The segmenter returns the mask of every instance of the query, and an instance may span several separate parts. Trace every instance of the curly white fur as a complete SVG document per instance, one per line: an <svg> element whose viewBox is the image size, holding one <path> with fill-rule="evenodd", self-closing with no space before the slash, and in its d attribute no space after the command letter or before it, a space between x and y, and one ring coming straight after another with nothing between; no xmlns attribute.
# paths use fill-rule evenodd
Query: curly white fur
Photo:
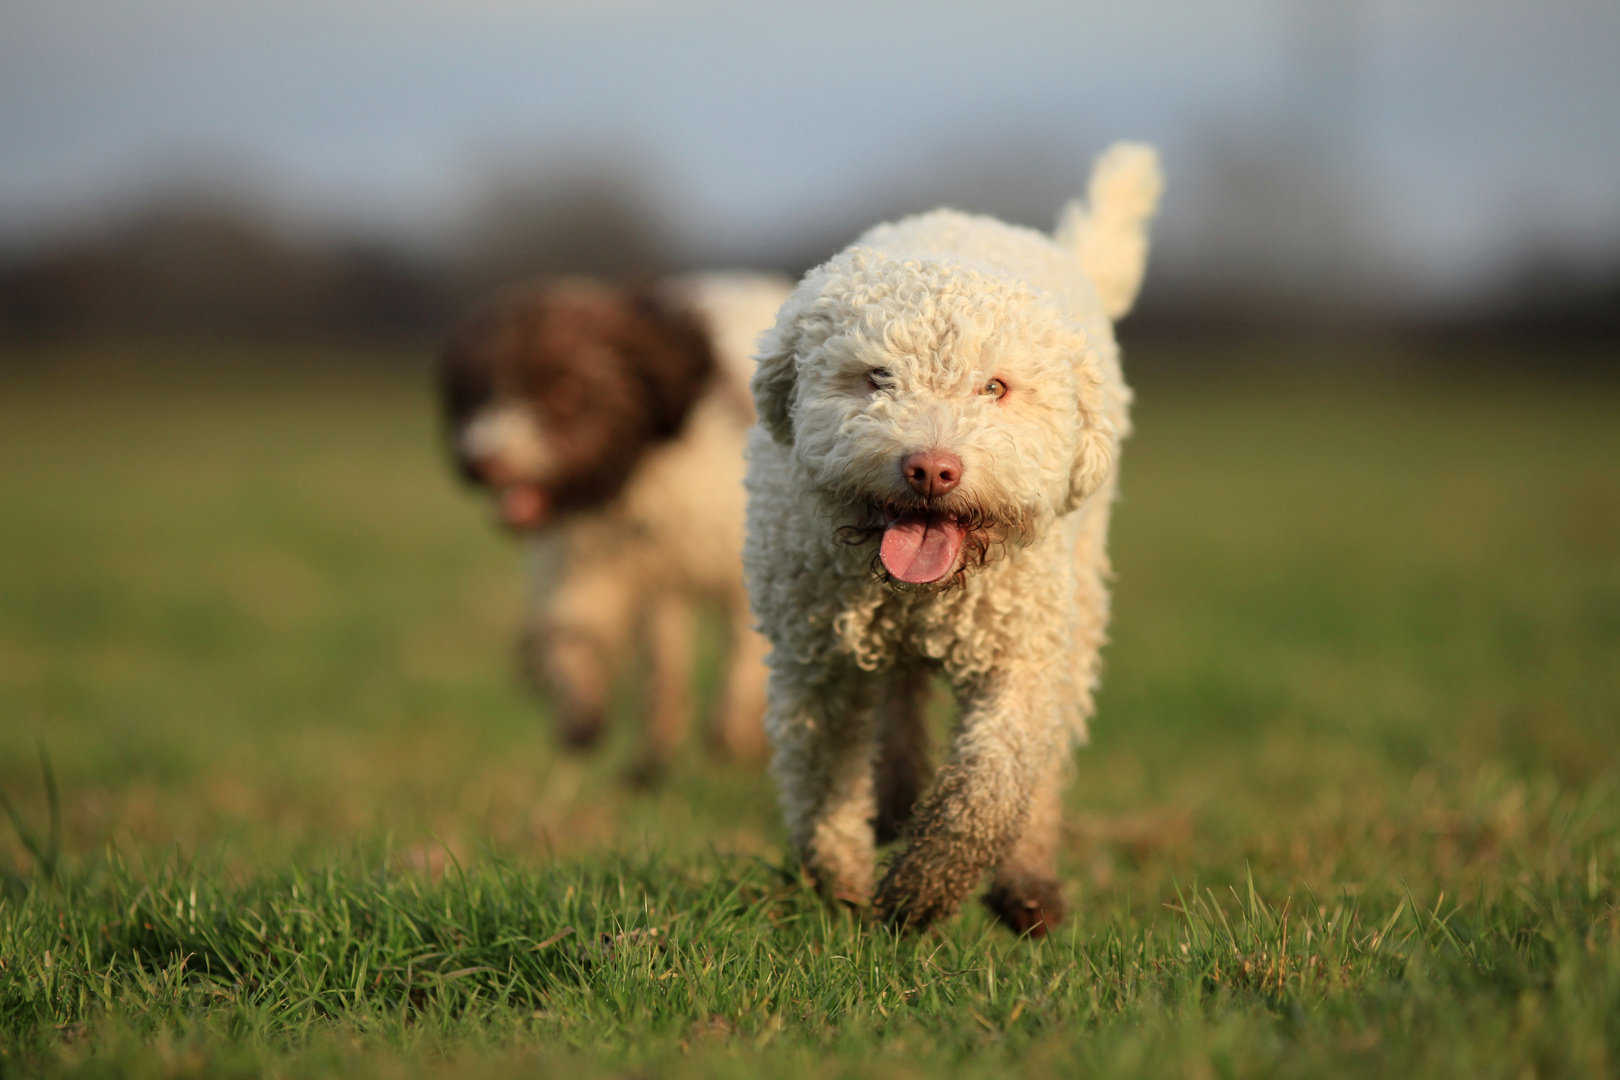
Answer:
<svg viewBox="0 0 1620 1080"><path fill-rule="evenodd" d="M1123 380L1111 320L1128 309L1142 278L1148 222L1161 189L1156 157L1149 148L1121 143L1098 159L1088 207L1068 206L1056 237L945 209L877 227L801 280L763 341L752 386L761 423L748 440L746 571L754 612L772 647L766 721L783 811L808 872L831 894L860 904L872 896L875 821L904 816L919 782L903 775L927 759L914 722L921 671L942 672L963 705L961 725L948 761L910 821L907 846L893 858L876 898L882 916L915 927L950 913L990 865L998 866L991 904L1014 927L1040 932L1060 915L1055 872L1060 789L1069 748L1085 734L1108 616L1106 536L1120 440L1128 433L1130 393ZM947 589L898 585L875 568L873 536L900 509L918 504L899 463L927 450L954 453L962 464L959 487L924 508L982 526L983 560L966 551ZM979 392L993 378L1008 388L1004 397Z"/></svg>

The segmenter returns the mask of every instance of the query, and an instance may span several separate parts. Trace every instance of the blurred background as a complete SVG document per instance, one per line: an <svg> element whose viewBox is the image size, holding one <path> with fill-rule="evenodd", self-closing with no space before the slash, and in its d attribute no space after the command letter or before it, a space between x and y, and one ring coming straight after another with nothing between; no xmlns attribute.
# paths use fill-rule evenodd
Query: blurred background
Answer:
<svg viewBox="0 0 1620 1080"><path fill-rule="evenodd" d="M689 754L660 793L632 793L616 781L639 711L634 678L619 694L615 747L588 761L558 753L543 711L515 676L522 555L446 468L426 369L435 339L470 297L517 276L561 271L628 277L723 263L802 272L879 219L947 203L1047 229L1110 140L1141 138L1161 146L1170 183L1141 306L1120 328L1137 403L1115 528L1116 615L1092 746L1080 756L1065 874L1157 913L1171 880L1243 874L1318 886L1425 879L1458 895L1470 874L1503 881L1541 851L1566 797L1609 807L1620 781L1620 379L1620 4L1607 0L1154 0L1131 3L770 3L736 0L8 0L0 6L0 785L36 824L47 819L36 737L57 762L69 850L237 851L246 864L389 837L430 867L448 849L541 859L647 841L668 851L776 851L782 843L769 778ZM30 865L24 846L0 825L0 867Z"/></svg>
<svg viewBox="0 0 1620 1080"><path fill-rule="evenodd" d="M0 332L11 336L138 331L390 339L428 339L469 296L517 275L561 270L624 275L726 263L802 272L880 218L945 203L1047 229L1100 148L1117 137L1148 139L1163 148L1171 184L1136 333L1272 329L1498 335L1508 330L1610 338L1620 321L1620 7L1606 0L1163 0L1138 5L1072 2L763 4L736 0L472 0L289 0L269 5L236 0L11 0L0 18Z"/></svg>

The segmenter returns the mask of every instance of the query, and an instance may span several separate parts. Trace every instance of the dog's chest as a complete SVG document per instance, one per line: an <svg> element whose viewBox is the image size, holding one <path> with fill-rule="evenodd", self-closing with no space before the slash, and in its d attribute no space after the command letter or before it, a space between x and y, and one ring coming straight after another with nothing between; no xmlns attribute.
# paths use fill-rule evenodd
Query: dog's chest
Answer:
<svg viewBox="0 0 1620 1080"><path fill-rule="evenodd" d="M834 625L840 650L852 656L861 667L876 671L908 657L939 662L954 677L980 677L1006 665L1009 659L1044 653L1067 636L1073 588L1060 567L1042 568L1032 564L1044 561L1037 558L1007 559L969 574L963 584L938 592L901 591L885 582L870 579L852 588ZM1033 596L1027 585L1031 579L1044 580L1047 587Z"/></svg>

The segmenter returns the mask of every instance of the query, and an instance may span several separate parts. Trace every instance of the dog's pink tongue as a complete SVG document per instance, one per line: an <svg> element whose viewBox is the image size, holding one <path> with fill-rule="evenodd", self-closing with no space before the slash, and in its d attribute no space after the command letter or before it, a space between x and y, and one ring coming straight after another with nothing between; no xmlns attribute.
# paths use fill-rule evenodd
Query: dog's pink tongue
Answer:
<svg viewBox="0 0 1620 1080"><path fill-rule="evenodd" d="M886 528L881 541L880 558L885 568L891 576L903 582L921 584L937 581L955 570L965 534L953 518L942 515L913 511L904 514Z"/></svg>

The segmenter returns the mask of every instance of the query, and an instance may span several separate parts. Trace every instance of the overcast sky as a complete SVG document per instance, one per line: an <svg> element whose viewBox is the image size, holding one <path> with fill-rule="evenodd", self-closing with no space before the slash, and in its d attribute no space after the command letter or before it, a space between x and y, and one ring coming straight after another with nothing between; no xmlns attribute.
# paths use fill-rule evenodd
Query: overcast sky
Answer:
<svg viewBox="0 0 1620 1080"><path fill-rule="evenodd" d="M1430 289L1460 289L1489 277L1513 254L1539 244L1594 258L1620 248L1620 3L1615 0L1270 0L885 4L630 0L539 3L466 0L0 0L0 232L22 236L186 177L212 174L315 219L428 236L500 169L546 173L582 156L624 161L639 174L685 240L706 251L747 250L749 237L795 235L907 182L921 190L955 170L991 178L1027 153L1046 173L1071 171L1078 187L1086 160L1114 136L1149 138L1164 147L1172 184L1165 244L1192 250L1230 196L1232 160L1314 147L1356 194L1361 232L1377 258Z"/></svg>

